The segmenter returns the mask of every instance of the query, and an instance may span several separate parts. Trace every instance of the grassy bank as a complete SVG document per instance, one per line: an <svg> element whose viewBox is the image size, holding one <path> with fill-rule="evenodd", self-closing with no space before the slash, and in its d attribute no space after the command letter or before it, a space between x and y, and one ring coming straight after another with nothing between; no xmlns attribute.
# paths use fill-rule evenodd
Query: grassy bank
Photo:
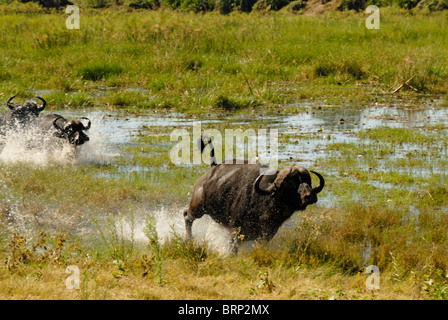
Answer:
<svg viewBox="0 0 448 320"><path fill-rule="evenodd" d="M178 235L163 244L156 242L149 231L145 242L136 241L128 235L124 236L121 227L122 219L130 224L129 216L112 218L107 222L98 226L97 238L84 238L53 232L42 232L31 239L18 232L3 238L1 256L5 262L0 269L1 299L443 299L447 299L446 264L446 239L440 236L446 233L446 214L435 216L429 212L420 218L420 223L412 220L402 224L403 213L387 209L379 211L376 207L367 208L358 206L342 210L308 211L296 225L294 233L282 234L269 246L262 245L238 255L223 257L201 245L189 247ZM369 276L364 273L364 266L374 261L380 266L380 290L370 290L365 286ZM77 266L80 271L80 287L76 289L67 288L66 281L69 276L64 270L69 266ZM372 260L362 251L371 250ZM367 236L373 240L371 244L366 243Z"/></svg>
<svg viewBox="0 0 448 320"><path fill-rule="evenodd" d="M379 30L370 30L365 27L366 14L349 12L331 12L317 16L299 16L285 12L265 15L255 13L223 15L216 13L199 14L167 11L142 11L130 12L120 7L98 10L81 8L80 30L68 30L64 24L68 15L61 12L44 13L34 9L20 13L11 13L4 4L0 9L6 11L1 16L0 42L2 47L0 73L1 96L5 99L16 92L23 97L42 95L53 106L128 108L152 109L157 108L172 108L183 111L197 112L212 109L266 108L309 99L336 104L349 101L363 102L388 101L403 95L445 94L448 81L446 32L444 28L447 18L444 12L413 14L393 8L381 8L381 26ZM407 80L407 84L394 95L388 95Z"/></svg>

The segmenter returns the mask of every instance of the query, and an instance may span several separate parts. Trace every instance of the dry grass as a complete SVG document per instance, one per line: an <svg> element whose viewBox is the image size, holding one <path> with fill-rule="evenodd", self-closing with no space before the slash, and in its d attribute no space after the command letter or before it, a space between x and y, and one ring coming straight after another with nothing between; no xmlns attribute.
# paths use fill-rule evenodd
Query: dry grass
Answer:
<svg viewBox="0 0 448 320"><path fill-rule="evenodd" d="M176 259L166 260L164 264L165 276L169 280L160 287L152 275L142 276L141 270L135 268L121 272L114 264L89 266L80 264L81 280L81 289L67 289L65 282L69 275L65 271L66 266L52 264L29 269L25 275L0 269L0 299L56 299L60 300L71 299L123 299L227 299L252 299L257 300L288 299L414 299L417 288L411 283L404 282L397 285L387 276L381 276L381 289L373 292L365 288L365 282L368 275L345 276L326 268L318 268L314 270L298 269L285 271L281 269L265 270L261 268L257 271L252 268L242 273L239 266L243 263L250 263L247 257L233 257L206 263L195 273L185 267L183 262ZM216 264L225 265L221 271L216 271ZM265 284L267 280L272 281L272 288ZM209 274L209 268L214 269L213 274Z"/></svg>

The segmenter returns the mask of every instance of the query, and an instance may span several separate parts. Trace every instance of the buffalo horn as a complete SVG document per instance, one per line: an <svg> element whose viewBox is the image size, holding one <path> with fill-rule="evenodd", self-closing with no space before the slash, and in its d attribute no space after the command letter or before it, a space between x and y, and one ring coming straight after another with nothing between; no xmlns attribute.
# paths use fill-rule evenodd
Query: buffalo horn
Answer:
<svg viewBox="0 0 448 320"><path fill-rule="evenodd" d="M42 106L38 108L39 113L40 112L43 111L47 104L45 100L43 98L39 97L36 98L40 100L41 100L43 104L42 105Z"/></svg>
<svg viewBox="0 0 448 320"><path fill-rule="evenodd" d="M7 100L7 106L12 110L14 109L14 105L10 102L17 96L15 95L13 96Z"/></svg>
<svg viewBox="0 0 448 320"><path fill-rule="evenodd" d="M317 194L322 191L323 187L324 189L325 182L324 178L318 173L313 171L310 171L314 174L319 178L319 184L318 186L313 188L312 191L316 194Z"/></svg>
<svg viewBox="0 0 448 320"><path fill-rule="evenodd" d="M57 129L61 131L64 131L64 129L59 126L56 122L58 121L56 120L63 119L63 117L61 116L59 116L55 118L53 122L53 126Z"/></svg>
<svg viewBox="0 0 448 320"><path fill-rule="evenodd" d="M262 195L270 195L275 192L277 188L275 184L276 183L272 183L267 189L263 189L259 186L260 182L264 175L259 175L255 181L254 184L254 190L258 193Z"/></svg>

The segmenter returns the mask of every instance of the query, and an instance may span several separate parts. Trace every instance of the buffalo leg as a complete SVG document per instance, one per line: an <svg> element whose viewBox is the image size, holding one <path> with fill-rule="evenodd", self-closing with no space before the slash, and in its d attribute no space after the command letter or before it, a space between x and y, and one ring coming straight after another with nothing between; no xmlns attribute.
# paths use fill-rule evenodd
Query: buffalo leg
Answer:
<svg viewBox="0 0 448 320"><path fill-rule="evenodd" d="M183 212L185 222L186 230L186 240L189 241L192 239L192 225L195 219L188 215L188 209Z"/></svg>

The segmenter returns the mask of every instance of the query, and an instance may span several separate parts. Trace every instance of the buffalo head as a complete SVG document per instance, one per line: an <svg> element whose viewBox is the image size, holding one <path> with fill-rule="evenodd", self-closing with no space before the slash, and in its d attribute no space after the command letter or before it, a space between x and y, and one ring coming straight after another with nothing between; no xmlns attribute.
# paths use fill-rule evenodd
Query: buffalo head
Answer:
<svg viewBox="0 0 448 320"><path fill-rule="evenodd" d="M78 120L74 120L68 121L61 116L58 117L53 120L53 125L57 130L55 136L65 139L71 144L76 146L81 145L88 141L89 141L89 137L83 132L89 130L91 126L91 121L85 117L80 118L88 121L86 127L82 122Z"/></svg>
<svg viewBox="0 0 448 320"><path fill-rule="evenodd" d="M35 120L44 109L46 105L46 101L40 97L36 97L43 102L41 106L40 106L34 102L28 101L20 105L13 105L12 102L16 95L15 95L7 100L7 105L9 109L7 113L4 116L7 123L16 124L23 126Z"/></svg>
<svg viewBox="0 0 448 320"><path fill-rule="evenodd" d="M254 189L259 195L272 196L282 198L285 202L289 204L296 210L305 210L308 205L313 204L317 202L317 194L324 188L325 182L324 178L319 173L312 171L310 171L319 178L319 185L313 188L311 185L311 176L305 168L298 166L287 166L280 170L277 174L274 181L269 183L267 187L265 188L260 187L260 182L266 174L260 174L254 182Z"/></svg>

